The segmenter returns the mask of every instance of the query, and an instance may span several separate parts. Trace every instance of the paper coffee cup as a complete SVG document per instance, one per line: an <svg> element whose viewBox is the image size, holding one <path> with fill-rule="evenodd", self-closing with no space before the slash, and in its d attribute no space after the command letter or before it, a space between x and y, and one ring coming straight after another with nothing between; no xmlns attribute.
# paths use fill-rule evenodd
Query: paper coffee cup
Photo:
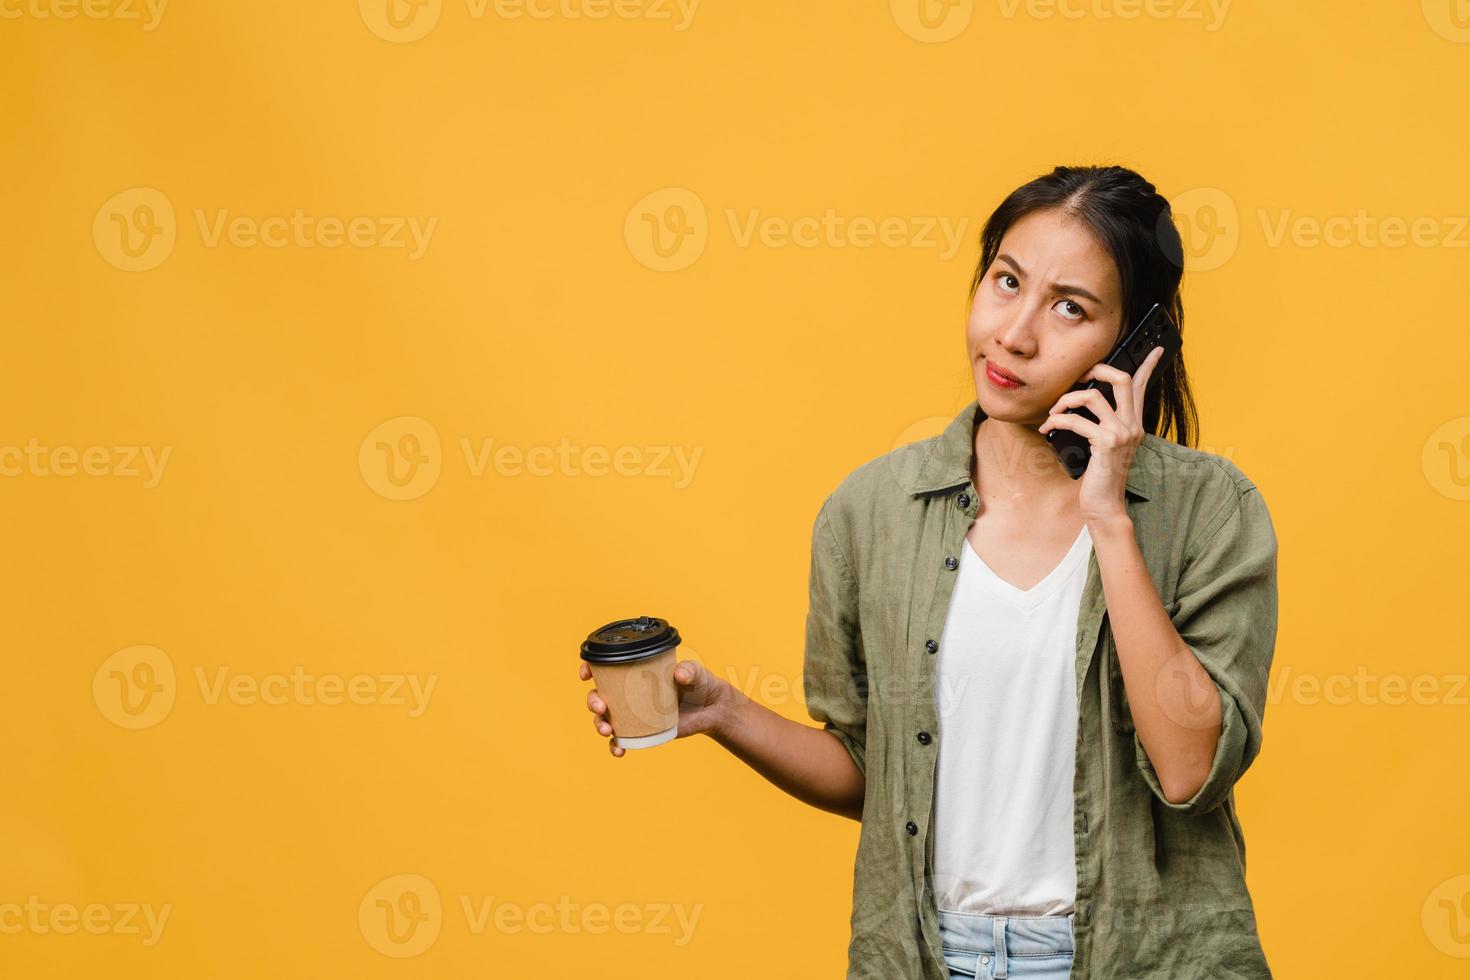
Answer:
<svg viewBox="0 0 1470 980"><path fill-rule="evenodd" d="M598 693L607 706L607 716L614 732L614 744L627 749L652 747L675 738L678 730L678 694L674 674L677 647L681 641L678 631L664 619L643 616L609 623L590 634L581 647L581 658L589 664Z"/></svg>

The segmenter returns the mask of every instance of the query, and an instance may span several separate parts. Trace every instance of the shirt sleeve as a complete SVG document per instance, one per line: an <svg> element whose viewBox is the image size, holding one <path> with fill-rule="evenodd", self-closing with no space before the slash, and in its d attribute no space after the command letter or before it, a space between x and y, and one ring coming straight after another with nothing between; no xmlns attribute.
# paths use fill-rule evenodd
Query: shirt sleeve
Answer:
<svg viewBox="0 0 1470 980"><path fill-rule="evenodd" d="M806 622L804 665L804 693L810 716L841 742L866 777L865 755L868 691L866 663L859 626L857 583L844 556L831 523L832 496L822 505L813 527L809 585L809 609Z"/></svg>
<svg viewBox="0 0 1470 980"><path fill-rule="evenodd" d="M1182 570L1172 618L1177 631L1218 687L1221 712L1221 733L1207 778L1190 800L1170 803L1135 731L1134 737L1137 765L1154 795L1168 808L1187 814L1203 814L1221 805L1260 751L1269 670L1273 658L1277 625L1277 543L1269 513L1259 490L1251 485L1226 505L1227 513L1207 531Z"/></svg>

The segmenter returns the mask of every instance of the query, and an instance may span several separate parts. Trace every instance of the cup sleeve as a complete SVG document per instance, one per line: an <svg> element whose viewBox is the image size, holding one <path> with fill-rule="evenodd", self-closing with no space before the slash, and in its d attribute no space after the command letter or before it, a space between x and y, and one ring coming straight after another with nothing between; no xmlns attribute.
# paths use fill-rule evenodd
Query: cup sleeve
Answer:
<svg viewBox="0 0 1470 980"><path fill-rule="evenodd" d="M1209 526L1183 567L1172 614L1176 630L1216 685L1221 704L1221 733L1206 780L1188 801L1169 801L1154 769L1135 731L1134 737L1137 766L1153 794L1168 808L1186 814L1203 814L1221 805L1261 750L1269 670L1273 659L1278 616L1277 543L1269 512L1258 489L1250 485L1225 506L1225 514Z"/></svg>
<svg viewBox="0 0 1470 980"><path fill-rule="evenodd" d="M866 777L865 754L867 718L867 670L859 623L858 594L855 577L843 553L832 524L833 497L826 498L813 525L809 586L809 606L806 622L803 679L804 693L809 715L840 741Z"/></svg>

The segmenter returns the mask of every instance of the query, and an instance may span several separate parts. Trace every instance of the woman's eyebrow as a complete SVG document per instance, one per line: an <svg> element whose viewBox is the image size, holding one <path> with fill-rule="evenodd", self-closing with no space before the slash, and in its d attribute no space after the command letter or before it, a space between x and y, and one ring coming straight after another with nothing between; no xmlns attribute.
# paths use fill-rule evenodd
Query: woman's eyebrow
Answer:
<svg viewBox="0 0 1470 980"><path fill-rule="evenodd" d="M1089 291L1079 286L1057 283L1052 287L1057 294L1081 296L1101 305L1101 300ZM1019 278L1025 279L1027 274L1017 261L1007 253L1000 253L996 258L1006 262L1012 267Z"/></svg>

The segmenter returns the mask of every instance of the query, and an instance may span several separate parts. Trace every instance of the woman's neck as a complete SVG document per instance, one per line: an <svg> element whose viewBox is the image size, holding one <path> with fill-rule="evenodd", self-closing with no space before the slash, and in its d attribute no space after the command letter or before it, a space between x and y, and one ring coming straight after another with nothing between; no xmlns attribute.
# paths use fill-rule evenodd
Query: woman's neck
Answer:
<svg viewBox="0 0 1470 980"><path fill-rule="evenodd" d="M1007 422L986 417L975 429L975 454L979 472L970 474L984 503L1006 506L1009 510L1040 514L1060 514L1077 508L1077 483L1068 474L1054 451L1035 425Z"/></svg>

